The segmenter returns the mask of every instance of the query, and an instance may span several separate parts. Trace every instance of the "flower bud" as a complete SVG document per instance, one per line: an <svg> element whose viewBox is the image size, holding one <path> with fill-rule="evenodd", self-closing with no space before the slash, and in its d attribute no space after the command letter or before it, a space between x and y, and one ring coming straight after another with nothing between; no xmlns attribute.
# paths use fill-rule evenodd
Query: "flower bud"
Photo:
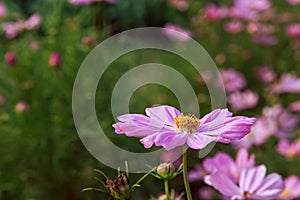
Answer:
<svg viewBox="0 0 300 200"><path fill-rule="evenodd" d="M124 199L129 199L130 195L130 188L129 181L127 177L124 173L122 173L113 180L108 179L106 182L106 184L110 186L109 189L109 196L116 200Z"/></svg>
<svg viewBox="0 0 300 200"><path fill-rule="evenodd" d="M17 60L17 59L16 55L12 52L7 52L5 55L5 61L8 65L13 66L16 64Z"/></svg>
<svg viewBox="0 0 300 200"><path fill-rule="evenodd" d="M172 177L174 172L175 172L175 168L173 164L169 162L165 163L163 163L158 166L156 170L158 175L162 177L161 178L165 179L168 178Z"/></svg>
<svg viewBox="0 0 300 200"><path fill-rule="evenodd" d="M17 113L22 113L28 110L28 108L29 108L27 103L24 101L22 100L20 101L16 104L15 109Z"/></svg>
<svg viewBox="0 0 300 200"><path fill-rule="evenodd" d="M5 100L6 101L4 97L2 96L0 96L0 105L1 105L5 104Z"/></svg>
<svg viewBox="0 0 300 200"><path fill-rule="evenodd" d="M50 55L48 62L49 66L55 68L57 68L60 64L61 61L60 56L58 52L52 52Z"/></svg>

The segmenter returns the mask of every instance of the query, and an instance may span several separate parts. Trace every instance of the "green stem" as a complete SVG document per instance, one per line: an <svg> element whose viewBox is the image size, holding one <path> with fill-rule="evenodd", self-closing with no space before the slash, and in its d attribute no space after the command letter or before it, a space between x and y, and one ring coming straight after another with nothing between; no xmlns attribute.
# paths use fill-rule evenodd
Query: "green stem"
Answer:
<svg viewBox="0 0 300 200"><path fill-rule="evenodd" d="M169 190L168 179L164 179L164 184L165 190L166 200L170 200L169 195Z"/></svg>
<svg viewBox="0 0 300 200"><path fill-rule="evenodd" d="M183 176L185 188L186 190L187 200L192 200L191 192L188 180L187 173L187 150L184 150L183 157L182 156L183 170Z"/></svg>

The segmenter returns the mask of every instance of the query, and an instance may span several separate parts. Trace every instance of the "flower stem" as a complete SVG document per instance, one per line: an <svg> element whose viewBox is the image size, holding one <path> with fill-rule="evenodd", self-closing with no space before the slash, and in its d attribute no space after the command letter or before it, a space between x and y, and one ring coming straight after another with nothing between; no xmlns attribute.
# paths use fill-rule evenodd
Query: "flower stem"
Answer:
<svg viewBox="0 0 300 200"><path fill-rule="evenodd" d="M165 190L166 200L170 200L169 195L169 190L168 179L164 179L164 184Z"/></svg>
<svg viewBox="0 0 300 200"><path fill-rule="evenodd" d="M183 165L183 176L185 188L186 190L187 200L192 200L191 192L188 180L187 173L187 150L184 150L183 155L182 161Z"/></svg>

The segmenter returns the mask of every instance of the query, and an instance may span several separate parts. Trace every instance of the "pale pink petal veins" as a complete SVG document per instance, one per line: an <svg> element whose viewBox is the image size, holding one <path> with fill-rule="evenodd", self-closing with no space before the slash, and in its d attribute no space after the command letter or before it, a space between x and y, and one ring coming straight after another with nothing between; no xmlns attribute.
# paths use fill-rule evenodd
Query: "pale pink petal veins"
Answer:
<svg viewBox="0 0 300 200"><path fill-rule="evenodd" d="M238 196L242 196L242 194L240 190L231 179L230 179L225 175L219 172L218 172L211 174L210 180L209 180L212 186L219 191L225 196L229 197Z"/></svg>
<svg viewBox="0 0 300 200"><path fill-rule="evenodd" d="M196 133L189 135L187 139L187 143L190 148L195 149L197 150L202 149L208 145L210 143L216 141L216 138L204 135L200 133Z"/></svg>
<svg viewBox="0 0 300 200"><path fill-rule="evenodd" d="M170 106L156 106L158 107L146 108L146 114L152 119L156 121L160 121L165 124L172 127L175 127L174 118L179 115L181 114L181 112L175 108Z"/></svg>
<svg viewBox="0 0 300 200"><path fill-rule="evenodd" d="M160 130L161 130L163 126L161 122L152 120L148 117L144 115L140 114L126 114L118 117L119 122L113 125L117 134L125 134L128 136L146 136L155 133Z"/></svg>
<svg viewBox="0 0 300 200"><path fill-rule="evenodd" d="M238 174L240 174L243 169L246 168L253 167L255 164L255 155L253 154L249 156L248 151L245 149L240 149L238 152L237 156L236 157L236 163L238 171Z"/></svg>
<svg viewBox="0 0 300 200"><path fill-rule="evenodd" d="M170 131L164 131L166 132L162 132L158 133L156 138L155 139L155 145L158 146L162 146L168 151L175 148L179 146L183 146L186 142L189 135L190 134L184 133L178 133Z"/></svg>
<svg viewBox="0 0 300 200"><path fill-rule="evenodd" d="M275 198L279 196L284 189L285 185L284 186L284 182L281 177L281 176L276 173L271 173L273 174L268 175L260 186L255 193L255 195L253 195L253 198L257 198L269 200L267 199L277 199Z"/></svg>
<svg viewBox="0 0 300 200"><path fill-rule="evenodd" d="M245 168L241 173L239 184L240 187L242 191L247 192L254 193L261 185L262 184L265 177L266 171L266 167L263 165L259 165L261 166L250 168Z"/></svg>

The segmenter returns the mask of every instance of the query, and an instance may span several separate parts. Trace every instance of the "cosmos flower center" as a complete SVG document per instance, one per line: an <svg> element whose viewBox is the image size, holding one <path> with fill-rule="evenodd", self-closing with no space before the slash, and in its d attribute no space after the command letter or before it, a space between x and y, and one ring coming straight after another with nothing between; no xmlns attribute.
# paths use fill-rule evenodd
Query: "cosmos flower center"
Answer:
<svg viewBox="0 0 300 200"><path fill-rule="evenodd" d="M200 125L200 122L198 118L193 115L190 114L186 115L180 114L179 116L175 117L174 121L176 126L176 130L179 132L188 133L192 133L197 132L198 129Z"/></svg>

